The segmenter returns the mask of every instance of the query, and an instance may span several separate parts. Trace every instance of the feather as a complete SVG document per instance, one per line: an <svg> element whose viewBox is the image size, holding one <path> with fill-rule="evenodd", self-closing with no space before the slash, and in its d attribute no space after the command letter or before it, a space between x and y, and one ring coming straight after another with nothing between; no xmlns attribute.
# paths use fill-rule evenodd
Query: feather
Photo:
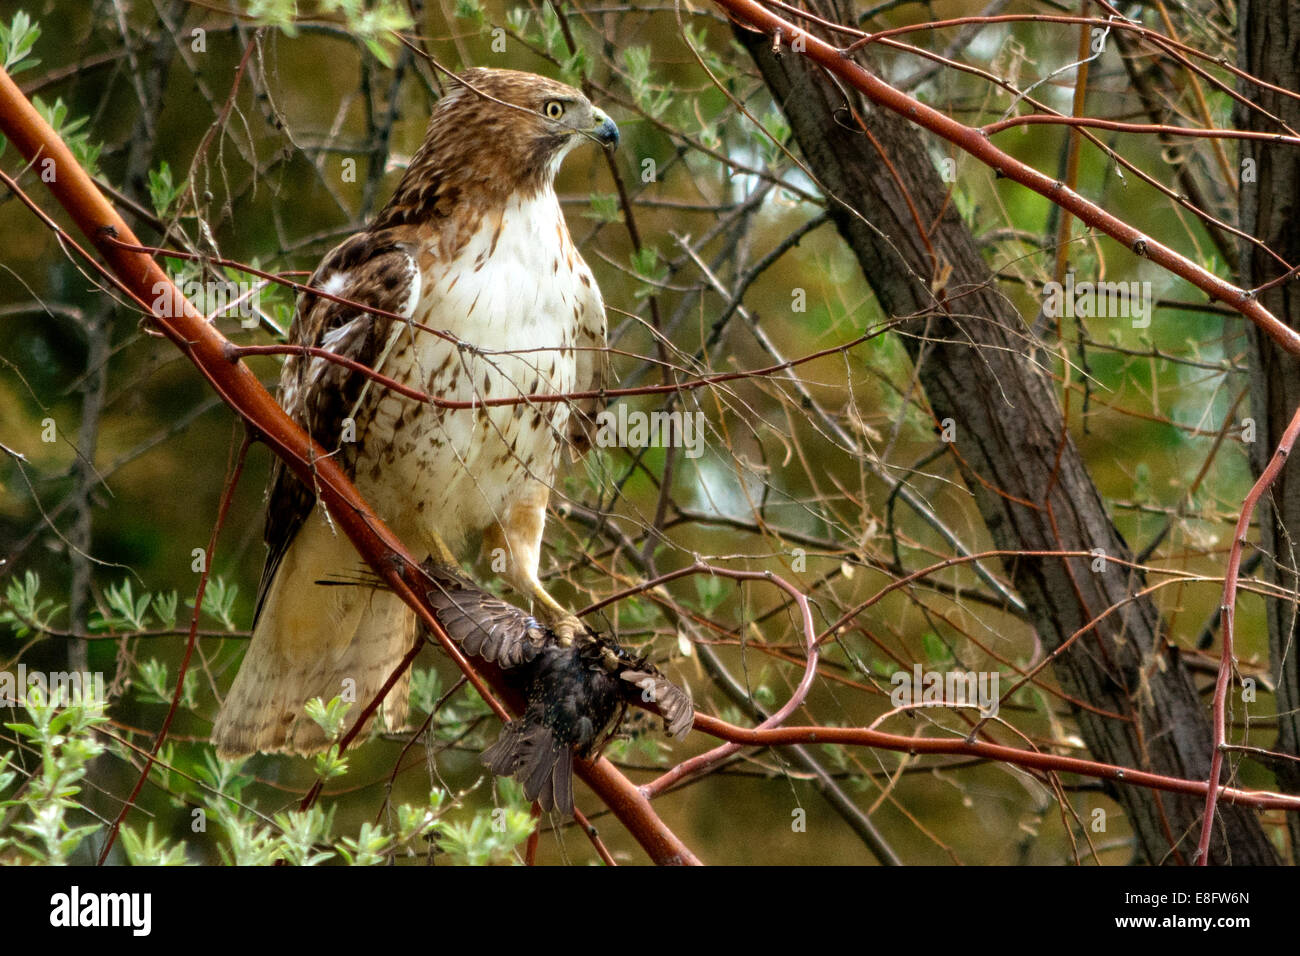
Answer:
<svg viewBox="0 0 1300 956"><path fill-rule="evenodd" d="M521 741L524 725L519 721L511 721L504 726L496 742L485 750L481 756L481 761L495 776L513 776L519 764Z"/></svg>
<svg viewBox="0 0 1300 956"><path fill-rule="evenodd" d="M641 701L656 704L664 721L666 734L678 739L684 738L693 724L694 709L689 691L670 682L659 673L643 670L624 670L620 675L623 680L632 684L642 691Z"/></svg>

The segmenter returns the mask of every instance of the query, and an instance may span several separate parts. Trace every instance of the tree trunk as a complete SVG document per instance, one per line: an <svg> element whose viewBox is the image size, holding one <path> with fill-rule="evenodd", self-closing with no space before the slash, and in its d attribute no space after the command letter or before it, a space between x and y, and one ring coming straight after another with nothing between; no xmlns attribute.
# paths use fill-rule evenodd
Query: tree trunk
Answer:
<svg viewBox="0 0 1300 956"><path fill-rule="evenodd" d="M920 315L903 329L904 341L916 365L928 401L938 420L953 418L958 432L955 449L966 481L997 547L1024 551L1104 549L1110 557L1131 557L1063 424L1063 415L1053 384L1030 359L1026 324L997 289L996 282L955 208L915 126L854 94L853 106L894 166L892 171L844 108L844 95L820 70L785 45L777 56L770 38L737 29L790 123L806 162L831 195L830 212L885 312L893 316ZM1022 557L1007 566L1045 645L1053 649L1113 605L1117 609L1063 653L1053 667L1063 690L1085 704L1075 708L1081 733L1095 759L1178 777L1207 779L1212 746L1207 713L1175 649L1165 641L1160 617L1150 600L1132 597L1144 581L1113 564L1094 574L1090 560ZM1151 863L1192 862L1204 801L1119 785L1111 791L1126 811L1140 854ZM1210 858L1214 863L1277 863L1276 856L1253 811L1224 805L1215 829ZM930 281L937 270L907 202L909 195L929 235L941 269L951 269L937 299ZM850 7L826 0L811 0L808 9L838 23L853 23Z"/></svg>
<svg viewBox="0 0 1300 956"><path fill-rule="evenodd" d="M1242 180L1240 184L1240 228L1259 239L1292 265L1300 264L1300 155L1294 147L1242 140ZM1238 14L1238 60L1241 68L1267 82L1291 90L1300 90L1300 0L1242 0ZM1257 426L1251 461L1257 475L1263 469L1300 402L1300 363L1251 331L1251 407ZM1273 749L1282 753L1300 755L1300 667L1297 662L1297 605L1292 601L1269 600L1267 606L1271 664L1277 687L1278 734ZM1260 539L1271 579L1287 590L1296 590L1298 554L1295 533L1300 527L1300 479L1293 465L1285 468L1259 506ZM1278 262L1253 245L1242 243L1240 283L1250 289L1277 279L1285 270ZM1292 280L1260 293L1259 301L1290 327L1300 328L1300 283ZM1293 129L1300 129L1300 101L1242 82L1241 91ZM1300 763L1279 760L1274 768L1281 790L1300 794ZM1240 128L1279 132L1275 124L1254 110L1238 109L1237 124ZM1288 823L1293 851L1300 847L1300 815L1289 814Z"/></svg>

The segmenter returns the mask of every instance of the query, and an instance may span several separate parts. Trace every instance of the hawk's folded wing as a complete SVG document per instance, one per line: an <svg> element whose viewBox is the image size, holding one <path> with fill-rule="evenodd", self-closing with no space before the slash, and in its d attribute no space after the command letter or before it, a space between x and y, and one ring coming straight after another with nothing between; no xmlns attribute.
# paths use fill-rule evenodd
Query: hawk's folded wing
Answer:
<svg viewBox="0 0 1300 956"><path fill-rule="evenodd" d="M406 229L396 228L376 233L361 233L336 246L323 260L307 285L337 297L409 318L413 314L421 280L412 242L406 241ZM288 355L281 372L278 399L287 414L330 454L338 453L337 462L351 478L355 444L343 441L345 420L355 415L365 389L378 387L363 373L319 355L297 353ZM301 297L291 331L290 344L319 349L374 369L390 336L394 320L309 291ZM316 491L308 488L277 458L272 466L265 534L268 553L260 585L254 620L260 612L270 583L283 555L316 502ZM353 421L354 438L361 438L362 426Z"/></svg>

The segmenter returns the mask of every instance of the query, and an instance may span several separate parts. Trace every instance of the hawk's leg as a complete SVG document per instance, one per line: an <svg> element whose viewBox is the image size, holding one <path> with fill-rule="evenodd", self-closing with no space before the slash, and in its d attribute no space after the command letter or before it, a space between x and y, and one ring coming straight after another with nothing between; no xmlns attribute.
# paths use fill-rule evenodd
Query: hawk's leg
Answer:
<svg viewBox="0 0 1300 956"><path fill-rule="evenodd" d="M429 552L431 559L438 565L454 569L459 569L459 562L440 536L437 531L431 528L423 528L422 533L422 539L425 547Z"/></svg>
<svg viewBox="0 0 1300 956"><path fill-rule="evenodd" d="M497 525L485 531L483 549L485 554L515 591L533 599L535 613L549 624L562 644L567 644L586 629L580 620L551 596L545 589L538 578L542 539L549 489L541 482L531 483L523 494L508 507ZM497 562L502 556L505 560L504 568Z"/></svg>

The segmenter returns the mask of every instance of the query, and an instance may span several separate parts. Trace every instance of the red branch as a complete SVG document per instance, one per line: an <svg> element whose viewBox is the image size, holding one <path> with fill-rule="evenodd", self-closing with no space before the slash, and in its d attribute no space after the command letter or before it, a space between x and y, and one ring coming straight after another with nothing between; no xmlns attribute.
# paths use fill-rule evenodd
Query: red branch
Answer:
<svg viewBox="0 0 1300 956"><path fill-rule="evenodd" d="M1202 795L1212 790L1205 781L1182 779L1084 759L1031 751L959 737L950 739L911 737L864 728L832 727L784 727L771 729L741 728L710 716L696 714L695 729L739 745L754 746L778 746L796 744L842 744L872 747L912 754L934 754L976 756L1037 770L1074 773L1121 783L1181 794ZM1265 809L1300 810L1300 796L1223 787L1217 791L1229 803Z"/></svg>
<svg viewBox="0 0 1300 956"><path fill-rule="evenodd" d="M1231 675L1236 663L1234 648L1235 604L1241 560L1252 517L1259 500L1280 474L1300 433L1300 409L1296 410L1270 461L1245 498L1235 531L1226 569L1221 610L1222 652L1213 701L1213 750L1196 865L1208 865L1211 836L1219 788L1226 737L1225 715L1227 694Z"/></svg>
<svg viewBox="0 0 1300 956"><path fill-rule="evenodd" d="M98 865L104 864L119 832L146 781L164 742L180 703L190 662L197 642L198 626L202 611L203 600L211 573L216 546L244 466L251 441L246 433L227 478L216 518L210 533L208 548L203 556L203 570L197 584L185 651L178 670L175 690L167 712L135 785L111 826L106 840L98 858Z"/></svg>

